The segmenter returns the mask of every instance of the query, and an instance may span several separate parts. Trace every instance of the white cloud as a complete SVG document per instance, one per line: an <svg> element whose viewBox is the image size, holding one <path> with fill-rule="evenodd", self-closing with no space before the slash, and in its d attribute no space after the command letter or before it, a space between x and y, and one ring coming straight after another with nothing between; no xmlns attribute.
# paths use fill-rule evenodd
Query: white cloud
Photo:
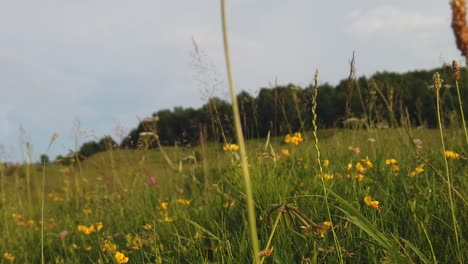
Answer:
<svg viewBox="0 0 468 264"><path fill-rule="evenodd" d="M435 15L425 14L416 10L409 10L388 5L365 9L356 9L350 12L347 17L347 24L346 31L350 34L359 37L392 37L399 36L403 34L417 34L415 35L425 34L428 32L432 32L446 26L447 23L445 18L441 15Z"/></svg>

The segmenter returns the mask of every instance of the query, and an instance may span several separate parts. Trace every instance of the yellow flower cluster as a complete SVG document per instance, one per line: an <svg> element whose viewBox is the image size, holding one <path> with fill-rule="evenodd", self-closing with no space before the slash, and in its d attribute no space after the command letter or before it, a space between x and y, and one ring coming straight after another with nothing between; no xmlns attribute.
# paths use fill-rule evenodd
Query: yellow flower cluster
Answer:
<svg viewBox="0 0 468 264"><path fill-rule="evenodd" d="M31 219L30 219L26 221L24 220L22 215L20 214L12 213L12 217L17 225L17 226L26 227L30 227L34 225L35 223L35 221Z"/></svg>
<svg viewBox="0 0 468 264"><path fill-rule="evenodd" d="M132 248L134 250L140 250L143 246L143 242L142 238L138 235L132 236L134 235L130 234L131 233L125 235L127 242L127 246Z"/></svg>
<svg viewBox="0 0 468 264"><path fill-rule="evenodd" d="M445 152L445 156L448 158L455 160L459 159L459 154L453 151L449 150L448 150L446 151Z"/></svg>
<svg viewBox="0 0 468 264"><path fill-rule="evenodd" d="M58 202L64 201L64 200L63 196L62 198L58 193L48 193L48 197L51 199L53 200L51 201Z"/></svg>
<svg viewBox="0 0 468 264"><path fill-rule="evenodd" d="M397 160L393 158L389 159L388 158L385 162L386 165L390 167L393 173L398 173L400 170L399 166L397 164Z"/></svg>
<svg viewBox="0 0 468 264"><path fill-rule="evenodd" d="M302 136L300 132L297 132L292 136L289 134L286 135L284 140L286 144L290 144L291 143L297 146L299 143L303 142L303 140Z"/></svg>
<svg viewBox="0 0 468 264"><path fill-rule="evenodd" d="M167 222L169 223L173 221L174 219L174 218L169 216L167 209L168 209L168 203L166 202L161 202L157 209L160 210L161 210L161 216L164 218L160 219L159 218L159 222Z"/></svg>
<svg viewBox="0 0 468 264"><path fill-rule="evenodd" d="M329 167L330 161L327 159L322 161L324 167Z"/></svg>
<svg viewBox="0 0 468 264"><path fill-rule="evenodd" d="M124 263L128 263L129 259L130 258L126 257L124 253L117 251L114 256L116 263L120 264Z"/></svg>
<svg viewBox="0 0 468 264"><path fill-rule="evenodd" d="M334 175L329 173L323 173L323 178L326 180L330 180L334 178Z"/></svg>
<svg viewBox="0 0 468 264"><path fill-rule="evenodd" d="M291 155L289 150L287 149L282 149L281 152L283 156L288 157Z"/></svg>
<svg viewBox="0 0 468 264"><path fill-rule="evenodd" d="M358 173L357 178L359 182L362 182L364 178L364 173L369 169L373 168L375 166L374 165L367 156L366 158L362 159L361 160L361 161L356 163L355 167L355 171ZM352 172L353 168L352 162L347 165L346 171L348 176L350 176Z"/></svg>
<svg viewBox="0 0 468 264"><path fill-rule="evenodd" d="M422 173L424 170L424 164L421 164L415 168L410 174L411 177L413 177L417 175L418 174Z"/></svg>
<svg viewBox="0 0 468 264"><path fill-rule="evenodd" d="M223 150L226 151L235 151L239 150L239 146L235 144L228 144L224 146L223 145Z"/></svg>
<svg viewBox="0 0 468 264"><path fill-rule="evenodd" d="M87 227L88 226L82 225L78 225L77 230L78 228L78 232L84 233L85 235L89 235L93 233L98 232L102 229L103 225L103 223L102 222L98 222L95 224L93 224Z"/></svg>
<svg viewBox="0 0 468 264"><path fill-rule="evenodd" d="M113 242L109 240L105 240L103 245L101 247L101 251L104 252L108 252L112 254L113 254L117 251L117 247L116 245L112 243Z"/></svg>
<svg viewBox="0 0 468 264"><path fill-rule="evenodd" d="M168 206L168 203L166 202L161 202L159 206L159 209L163 210L167 210Z"/></svg>
<svg viewBox="0 0 468 264"><path fill-rule="evenodd" d="M235 206L236 202L232 200L225 202L223 205L224 208L227 208Z"/></svg>
<svg viewBox="0 0 468 264"><path fill-rule="evenodd" d="M324 238L327 231L328 230L332 227L332 222L330 221L324 221L322 226L318 226L317 229L317 234L320 238Z"/></svg>
<svg viewBox="0 0 468 264"><path fill-rule="evenodd" d="M373 164L367 156L366 158L362 159L361 160L361 161L365 166L367 169L373 168L374 165Z"/></svg>
<svg viewBox="0 0 468 264"><path fill-rule="evenodd" d="M3 254L4 259L5 259L10 262L13 262L15 260L15 256L12 254L8 252L7 252Z"/></svg>
<svg viewBox="0 0 468 264"><path fill-rule="evenodd" d="M364 199L365 204L369 207L376 209L379 209L379 201L375 200L372 200L371 196L365 196Z"/></svg>
<svg viewBox="0 0 468 264"><path fill-rule="evenodd" d="M188 200L182 199L178 199L177 202L178 204L183 205L190 205L190 201Z"/></svg>

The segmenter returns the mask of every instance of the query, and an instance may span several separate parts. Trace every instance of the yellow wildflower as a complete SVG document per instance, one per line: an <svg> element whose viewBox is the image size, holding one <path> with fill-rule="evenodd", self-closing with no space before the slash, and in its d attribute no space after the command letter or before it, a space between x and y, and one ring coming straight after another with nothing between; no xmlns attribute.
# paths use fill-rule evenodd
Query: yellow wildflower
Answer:
<svg viewBox="0 0 468 264"><path fill-rule="evenodd" d="M359 162L357 164L356 162L355 168L358 173L362 173L361 174L366 172L367 168L364 166Z"/></svg>
<svg viewBox="0 0 468 264"><path fill-rule="evenodd" d="M92 246L90 245L85 245L84 248L84 250L89 252L90 251L92 250Z"/></svg>
<svg viewBox="0 0 468 264"><path fill-rule="evenodd" d="M299 145L299 143L303 142L303 140L302 136L300 132L296 132L292 137L290 134L287 134L285 137L285 143L287 144L291 143L295 145Z"/></svg>
<svg viewBox="0 0 468 264"><path fill-rule="evenodd" d="M117 251L114 256L116 263L120 264L123 263L128 263L129 259L129 258L124 255L124 253Z"/></svg>
<svg viewBox="0 0 468 264"><path fill-rule="evenodd" d="M97 221L96 226L98 232L102 229L103 225L103 223L102 222L98 222Z"/></svg>
<svg viewBox="0 0 468 264"><path fill-rule="evenodd" d="M178 199L177 202L178 204L185 205L189 205L190 203L190 201L188 200L182 199Z"/></svg>
<svg viewBox="0 0 468 264"><path fill-rule="evenodd" d="M352 163L348 163L347 167L346 168L346 172L347 176L350 176L351 175L353 170L353 166Z"/></svg>
<svg viewBox="0 0 468 264"><path fill-rule="evenodd" d="M142 246L143 248L143 242L140 236L138 235L133 236L133 235L129 233L130 234L125 235L127 242L127 246L132 248L134 250L139 250Z"/></svg>
<svg viewBox="0 0 468 264"><path fill-rule="evenodd" d="M73 249L78 249L79 247L77 244L73 243L72 246Z"/></svg>
<svg viewBox="0 0 468 264"><path fill-rule="evenodd" d="M324 238L327 231L328 230L332 227L332 222L330 221L324 221L322 226L317 226L316 233L320 238Z"/></svg>
<svg viewBox="0 0 468 264"><path fill-rule="evenodd" d="M330 162L327 158L327 160L323 160L323 166L325 167L329 167Z"/></svg>
<svg viewBox="0 0 468 264"><path fill-rule="evenodd" d="M88 208L84 208L86 209L83 209L83 213L87 215L91 214L92 212L92 210Z"/></svg>
<svg viewBox="0 0 468 264"><path fill-rule="evenodd" d="M415 168L410 174L411 177L413 177L417 175L418 174L422 173L424 170L424 164L421 164Z"/></svg>
<svg viewBox="0 0 468 264"><path fill-rule="evenodd" d="M392 164L391 167L392 172L397 173L401 170L400 169L398 165L394 164Z"/></svg>
<svg viewBox="0 0 468 264"><path fill-rule="evenodd" d="M302 136L300 132L296 132L295 135L295 136L299 142L299 143L303 142L303 140Z"/></svg>
<svg viewBox="0 0 468 264"><path fill-rule="evenodd" d="M12 254L8 252L5 252L3 256L7 261L12 262L15 260L15 256Z"/></svg>
<svg viewBox="0 0 468 264"><path fill-rule="evenodd" d="M367 156L366 158L361 160L361 162L363 162L367 169L368 168L373 168L373 164L369 159Z"/></svg>
<svg viewBox="0 0 468 264"><path fill-rule="evenodd" d="M329 180L333 179L334 175L333 174L325 173L324 172L323 177L324 179Z"/></svg>
<svg viewBox="0 0 468 264"><path fill-rule="evenodd" d="M78 225L77 229L79 232L83 232L84 234L85 230L87 230L87 226L83 225Z"/></svg>
<svg viewBox="0 0 468 264"><path fill-rule="evenodd" d="M145 230L151 230L152 229L152 225L146 223L143 227Z"/></svg>
<svg viewBox="0 0 468 264"><path fill-rule="evenodd" d="M459 154L453 151L449 150L448 150L446 151L445 152L445 156L448 158L455 160L459 159Z"/></svg>
<svg viewBox="0 0 468 264"><path fill-rule="evenodd" d="M288 149L282 149L281 152L283 156L287 157L291 155Z"/></svg>
<svg viewBox="0 0 468 264"><path fill-rule="evenodd" d="M224 146L223 145L223 150L226 151L235 151L239 150L239 146L235 144L228 144Z"/></svg>
<svg viewBox="0 0 468 264"><path fill-rule="evenodd" d="M85 234L85 235L89 235L96 232L95 225L91 225L88 227L84 225L78 225L77 230L78 228L78 231ZM102 222L99 228L99 229L102 228Z"/></svg>
<svg viewBox="0 0 468 264"><path fill-rule="evenodd" d="M397 160L392 158L391 159L387 159L385 162L385 163L387 166L392 165L397 163Z"/></svg>
<svg viewBox="0 0 468 264"><path fill-rule="evenodd" d="M159 208L163 210L167 210L168 206L168 203L166 202L162 202L161 204L160 202Z"/></svg>
<svg viewBox="0 0 468 264"><path fill-rule="evenodd" d="M222 205L224 206L222 207L227 208L234 206L236 204L235 201L231 200L226 202Z"/></svg>
<svg viewBox="0 0 468 264"><path fill-rule="evenodd" d="M105 240L104 243L101 248L102 252L107 252L112 253L112 254L116 252L117 248L118 247L109 240Z"/></svg>
<svg viewBox="0 0 468 264"><path fill-rule="evenodd" d="M357 182L362 182L364 178L364 175L362 174L358 174L357 180L359 181Z"/></svg>
<svg viewBox="0 0 468 264"><path fill-rule="evenodd" d="M375 200L372 200L371 196L365 196L364 199L364 201L366 205L375 209L379 209L379 201Z"/></svg>

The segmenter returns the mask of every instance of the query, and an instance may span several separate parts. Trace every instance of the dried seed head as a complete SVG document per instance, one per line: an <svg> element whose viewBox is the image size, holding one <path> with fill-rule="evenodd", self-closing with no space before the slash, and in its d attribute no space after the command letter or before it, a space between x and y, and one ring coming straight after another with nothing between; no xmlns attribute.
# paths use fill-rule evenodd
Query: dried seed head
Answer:
<svg viewBox="0 0 468 264"><path fill-rule="evenodd" d="M442 79L441 79L439 74L437 71L433 76L433 82L434 88L437 90L435 91L439 91L442 86Z"/></svg>
<svg viewBox="0 0 468 264"><path fill-rule="evenodd" d="M456 43L458 48L465 57L468 55L468 28L466 20L466 0L451 0L450 4L452 9L452 23L451 25L456 39Z"/></svg>
<svg viewBox="0 0 468 264"><path fill-rule="evenodd" d="M458 64L457 61L453 60L452 65L453 75L453 79L456 81L458 81L460 77L460 69Z"/></svg>

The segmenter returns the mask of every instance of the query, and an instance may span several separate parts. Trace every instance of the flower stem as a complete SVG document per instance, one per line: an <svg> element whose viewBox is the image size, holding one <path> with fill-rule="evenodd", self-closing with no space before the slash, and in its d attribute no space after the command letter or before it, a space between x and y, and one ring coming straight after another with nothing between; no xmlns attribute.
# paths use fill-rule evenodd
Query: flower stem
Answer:
<svg viewBox="0 0 468 264"><path fill-rule="evenodd" d="M247 202L248 216L248 220L250 232L250 237L253 254L253 263L257 264L260 263L260 254L258 238L257 234L253 195L250 178L248 167L247 156L243 134L241 126L240 115L235 89L232 69L228 42L225 7L225 0L221 0L221 15L225 57L232 103L234 122L237 140L240 148L241 162L244 179Z"/></svg>

